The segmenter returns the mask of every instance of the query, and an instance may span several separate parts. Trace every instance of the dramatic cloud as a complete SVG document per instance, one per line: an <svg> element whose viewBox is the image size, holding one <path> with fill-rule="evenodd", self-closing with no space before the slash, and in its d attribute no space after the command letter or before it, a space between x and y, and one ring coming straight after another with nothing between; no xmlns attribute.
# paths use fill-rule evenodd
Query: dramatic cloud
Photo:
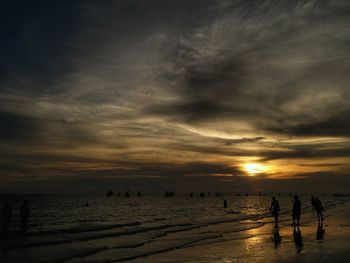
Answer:
<svg viewBox="0 0 350 263"><path fill-rule="evenodd" d="M252 1L234 0L206 1L164 0L106 1L102 2L78 0L55 3L15 3L6 5L2 26L0 81L0 156L0 191L23 191L22 185L39 192L45 185L57 185L51 189L60 189L65 184L70 184L72 189L79 187L78 181L86 180L86 189L92 190L100 182L101 188L112 182L122 182L125 187L137 181L146 189L150 183L160 189L172 185L186 191L207 179L218 188L244 186L251 190L261 187L268 189L276 180L285 182L286 187L305 180L316 182L324 173L331 182L334 177L333 189L337 188L336 181L349 175L350 147L350 59L350 3L346 1ZM257 162L265 171L253 178L248 177L243 164ZM163 183L153 184L160 179Z"/></svg>

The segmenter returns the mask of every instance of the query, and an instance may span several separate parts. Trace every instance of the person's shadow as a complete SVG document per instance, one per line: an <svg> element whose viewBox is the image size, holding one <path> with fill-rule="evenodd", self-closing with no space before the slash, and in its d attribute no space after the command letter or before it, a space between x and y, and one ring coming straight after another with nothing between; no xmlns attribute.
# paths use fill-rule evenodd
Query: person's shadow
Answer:
<svg viewBox="0 0 350 263"><path fill-rule="evenodd" d="M304 244L303 246L302 236L299 226L298 227L294 227L293 232L293 237L294 241L297 251L297 253L300 253L302 251Z"/></svg>
<svg viewBox="0 0 350 263"><path fill-rule="evenodd" d="M273 241L275 248L278 248L281 243L281 237L279 232L279 228L276 226L273 230L272 236L271 239Z"/></svg>
<svg viewBox="0 0 350 263"><path fill-rule="evenodd" d="M318 225L316 235L316 239L319 240L323 240L324 236L325 230L323 227L323 221L318 221Z"/></svg>

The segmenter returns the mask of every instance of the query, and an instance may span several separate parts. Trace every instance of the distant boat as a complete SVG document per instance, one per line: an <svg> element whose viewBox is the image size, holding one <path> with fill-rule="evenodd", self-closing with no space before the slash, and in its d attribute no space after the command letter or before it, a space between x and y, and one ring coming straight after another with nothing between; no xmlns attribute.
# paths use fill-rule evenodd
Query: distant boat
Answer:
<svg viewBox="0 0 350 263"><path fill-rule="evenodd" d="M109 196L107 197L112 196L115 194L110 190L108 190L106 194L106 196Z"/></svg>

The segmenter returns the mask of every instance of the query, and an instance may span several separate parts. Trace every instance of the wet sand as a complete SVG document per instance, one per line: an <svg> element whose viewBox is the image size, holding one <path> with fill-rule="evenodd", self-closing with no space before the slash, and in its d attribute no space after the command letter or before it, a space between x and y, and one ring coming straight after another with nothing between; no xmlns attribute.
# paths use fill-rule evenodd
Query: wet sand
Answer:
<svg viewBox="0 0 350 263"><path fill-rule="evenodd" d="M294 232L293 227L288 220L281 222L278 231L280 238L280 243L278 242L279 238L273 223L263 225L262 227L240 232L240 238L231 239L227 237L228 241L206 241L208 244L198 244L184 248L179 251L175 250L155 255L137 259L125 262L131 263L156 262L228 262L340 262L350 262L350 210L348 204L328 210L322 227L323 237L318 226L316 215L312 214L306 218L301 220L300 230L300 234Z"/></svg>

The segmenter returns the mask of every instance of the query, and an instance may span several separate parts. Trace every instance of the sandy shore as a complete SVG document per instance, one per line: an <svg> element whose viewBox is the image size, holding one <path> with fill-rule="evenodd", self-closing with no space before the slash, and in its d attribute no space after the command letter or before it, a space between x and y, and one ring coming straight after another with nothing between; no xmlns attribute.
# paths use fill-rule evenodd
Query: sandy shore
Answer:
<svg viewBox="0 0 350 263"><path fill-rule="evenodd" d="M226 237L227 241L210 242L187 247L180 250L175 250L126 262L132 263L155 262L245 262L350 262L350 210L348 206L344 205L328 210L321 229L318 223L316 216L312 214L303 218L299 229L294 229L289 220L281 222L277 232L272 223L266 224L262 227L245 231L240 234L240 238L235 238L230 240L230 237Z"/></svg>

